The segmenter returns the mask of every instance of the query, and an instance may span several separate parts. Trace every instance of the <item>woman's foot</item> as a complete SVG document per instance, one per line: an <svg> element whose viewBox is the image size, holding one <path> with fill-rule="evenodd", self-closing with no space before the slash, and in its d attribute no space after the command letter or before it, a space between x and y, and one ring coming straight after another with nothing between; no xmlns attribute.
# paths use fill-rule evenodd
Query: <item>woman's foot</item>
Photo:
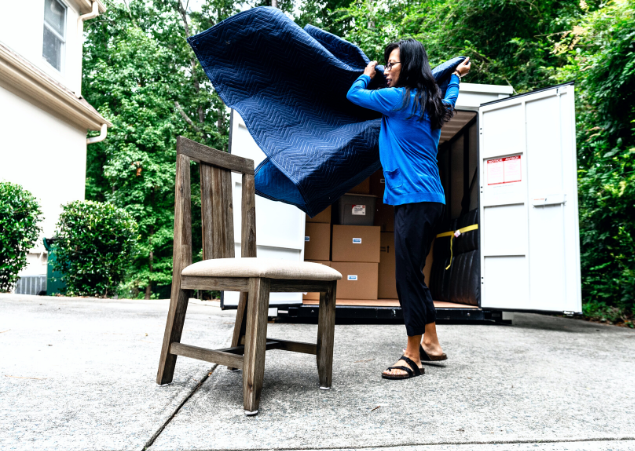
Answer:
<svg viewBox="0 0 635 451"><path fill-rule="evenodd" d="M422 362L424 361L428 362L433 361L440 361L447 360L447 355L441 350L440 346L428 346L428 349L433 349L436 351L431 351L429 352L424 349L423 344L421 344L420 349L420 358Z"/></svg>
<svg viewBox="0 0 635 451"><path fill-rule="evenodd" d="M384 371L381 375L390 378L406 378L413 377L405 370L397 368L395 367L402 367L409 368L414 372L414 368L409 363L402 359L399 360L399 361ZM421 365L420 356L418 355L415 356L404 353L404 357L407 357L419 370L422 375L424 372L424 367Z"/></svg>
<svg viewBox="0 0 635 451"><path fill-rule="evenodd" d="M440 344L435 344L429 343L427 344L423 342L422 341L421 345L426 354L428 354L431 358L444 356L445 354L442 349Z"/></svg>
<svg viewBox="0 0 635 451"><path fill-rule="evenodd" d="M436 329L436 322L425 324L425 332L421 341L421 347L423 351L420 356L422 360L446 360L447 358L440 345Z"/></svg>

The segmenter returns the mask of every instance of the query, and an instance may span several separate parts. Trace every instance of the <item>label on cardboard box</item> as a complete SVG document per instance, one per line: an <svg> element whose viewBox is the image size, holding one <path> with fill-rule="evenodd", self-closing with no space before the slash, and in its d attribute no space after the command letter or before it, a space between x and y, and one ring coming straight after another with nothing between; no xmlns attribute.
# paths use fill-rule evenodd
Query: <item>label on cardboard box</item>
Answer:
<svg viewBox="0 0 635 451"><path fill-rule="evenodd" d="M347 278L347 280L353 281L357 281L358 280L358 276L356 275L348 275Z"/></svg>
<svg viewBox="0 0 635 451"><path fill-rule="evenodd" d="M355 244L362 244L362 238L352 238L352 243Z"/></svg>
<svg viewBox="0 0 635 451"><path fill-rule="evenodd" d="M352 208L352 215L366 215L366 205L353 205Z"/></svg>

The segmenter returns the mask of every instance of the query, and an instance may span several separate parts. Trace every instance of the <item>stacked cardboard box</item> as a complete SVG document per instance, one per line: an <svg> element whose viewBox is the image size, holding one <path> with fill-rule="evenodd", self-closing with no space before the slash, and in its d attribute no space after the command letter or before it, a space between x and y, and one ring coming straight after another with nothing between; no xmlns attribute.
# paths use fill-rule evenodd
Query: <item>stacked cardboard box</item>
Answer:
<svg viewBox="0 0 635 451"><path fill-rule="evenodd" d="M337 287L337 298L343 300L376 300L378 296L378 268L380 257L380 228L374 226L372 217L375 209L377 199L371 195L370 179L368 178L349 192L348 201L341 203L345 196L339 201L338 224L333 225L332 240L332 262L331 266L342 274L342 278ZM363 210L363 215L371 221L360 220L364 216L355 216L361 212L357 210ZM355 204L365 204L362 209L360 205L348 205L351 198Z"/></svg>
<svg viewBox="0 0 635 451"><path fill-rule="evenodd" d="M378 282L378 295L379 299L398 299L395 280L395 262L394 239L394 232L382 232L380 240L380 260L378 269L379 273Z"/></svg>
<svg viewBox="0 0 635 451"><path fill-rule="evenodd" d="M394 232L381 232L381 248L379 268L378 287L378 299L398 299L395 276L396 272L396 266L394 243ZM430 275L432 266L434 241L433 241L430 252L427 256L425 265L423 271L425 283L429 286L430 282Z"/></svg>
<svg viewBox="0 0 635 451"><path fill-rule="evenodd" d="M332 252L332 262L331 266L342 274L342 278L337 287L337 299L374 300L378 299L378 267L380 259L380 228L375 226L363 226L333 225Z"/></svg>
<svg viewBox="0 0 635 451"><path fill-rule="evenodd" d="M394 207L383 203L383 198L385 186L385 181L383 171L379 170L369 177L370 193L377 196L376 208L374 221L374 225L381 227L381 232L394 232Z"/></svg>
<svg viewBox="0 0 635 451"><path fill-rule="evenodd" d="M331 225L333 221L331 206L313 218L307 217L305 239L305 260L319 263L331 266L342 274L343 278L337 285L337 298L342 300L346 299L363 300L376 300L378 291L378 269L380 258L380 227L369 225L343 225L339 224ZM370 178L364 181L349 192L356 195L364 195L370 199ZM313 301L319 300L319 293L305 293L302 299ZM339 214L335 221L339 221Z"/></svg>
<svg viewBox="0 0 635 451"><path fill-rule="evenodd" d="M331 206L312 219L307 216L305 244L305 260L328 265L339 271L343 277L337 287L337 298L341 300L358 300L397 299L395 276L394 232L394 207L383 203L384 183L383 172L380 170L349 192L354 194L376 196L375 212L373 225L351 225L331 224L339 221L340 214L332 215ZM429 282L432 256L432 251L428 256L424 270L425 280ZM319 293L305 293L302 299L312 301L319 300Z"/></svg>
<svg viewBox="0 0 635 451"><path fill-rule="evenodd" d="M378 293L379 299L398 299L395 278L394 230L394 206L383 204L383 198L385 186L385 182L383 171L379 170L372 175L369 179L371 193L377 196L376 208L374 222L375 226L380 227L381 231L380 248L381 246L378 283Z"/></svg>
<svg viewBox="0 0 635 451"><path fill-rule="evenodd" d="M330 206L313 218L306 216L305 235L305 252L304 257L305 261L310 261L326 265L331 267L330 256L331 234L331 208ZM319 293L304 293L303 300L319 300Z"/></svg>

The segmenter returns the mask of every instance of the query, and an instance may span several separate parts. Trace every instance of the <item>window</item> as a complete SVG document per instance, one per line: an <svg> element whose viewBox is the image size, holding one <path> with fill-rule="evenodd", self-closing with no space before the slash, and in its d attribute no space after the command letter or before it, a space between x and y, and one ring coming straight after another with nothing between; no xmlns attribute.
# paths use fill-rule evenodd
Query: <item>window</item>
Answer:
<svg viewBox="0 0 635 451"><path fill-rule="evenodd" d="M45 0L44 22L43 29L43 57L54 67L60 72L62 69L62 65L65 43L66 15L66 7L60 0Z"/></svg>

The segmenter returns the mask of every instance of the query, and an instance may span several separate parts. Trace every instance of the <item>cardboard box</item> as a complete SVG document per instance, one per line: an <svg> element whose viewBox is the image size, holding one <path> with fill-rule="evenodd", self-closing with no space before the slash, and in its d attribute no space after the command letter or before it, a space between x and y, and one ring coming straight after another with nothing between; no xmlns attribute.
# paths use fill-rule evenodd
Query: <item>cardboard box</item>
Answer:
<svg viewBox="0 0 635 451"><path fill-rule="evenodd" d="M336 206L333 224L344 225L373 226L375 214L377 198L376 196L361 194L354 194L346 193L338 199Z"/></svg>
<svg viewBox="0 0 635 451"><path fill-rule="evenodd" d="M322 261L330 261L331 224L322 223L306 223L305 227L305 249L304 256L305 260Z"/></svg>
<svg viewBox="0 0 635 451"><path fill-rule="evenodd" d="M331 222L331 206L328 206L326 209L319 213L314 217L312 218L307 215L306 216L306 222L309 223L326 223L330 224Z"/></svg>
<svg viewBox="0 0 635 451"><path fill-rule="evenodd" d="M332 255L331 262L365 262L380 263L380 228L373 226L361 226L333 225Z"/></svg>
<svg viewBox="0 0 635 451"><path fill-rule="evenodd" d="M378 290L377 292L378 282L378 263L348 262L332 262L331 267L342 273L342 279L337 282L337 299L373 300L377 300Z"/></svg>
<svg viewBox="0 0 635 451"><path fill-rule="evenodd" d="M398 299L396 284L395 267L396 263L394 245L394 233L381 233L380 252L380 260L378 270L378 299Z"/></svg>
<svg viewBox="0 0 635 451"><path fill-rule="evenodd" d="M311 292L309 293L303 293L303 300L315 300L319 301L320 296L320 292ZM317 263L325 265L330 267L332 262L328 261L313 261L313 263Z"/></svg>
<svg viewBox="0 0 635 451"><path fill-rule="evenodd" d="M374 220L374 225L380 227L382 232L394 232L394 226L395 222L394 215L394 206L390 205L384 204L382 198L378 198L376 208Z"/></svg>
<svg viewBox="0 0 635 451"><path fill-rule="evenodd" d="M370 188L371 194L377 196L376 208L374 220L374 225L381 227L381 232L394 232L394 207L391 205L387 205L383 203L383 199L385 187L385 181L383 171L379 170L370 177Z"/></svg>
<svg viewBox="0 0 635 451"><path fill-rule="evenodd" d="M348 193L361 194L370 194L370 179L368 178L361 183L355 187L348 191Z"/></svg>
<svg viewBox="0 0 635 451"><path fill-rule="evenodd" d="M426 285L430 288L430 284L431 280L430 277L433 260L433 253L434 245L435 241L433 240L431 244L430 251L426 259L426 262L423 271L424 276Z"/></svg>
<svg viewBox="0 0 635 451"><path fill-rule="evenodd" d="M381 232L380 261L378 271L378 299L398 299L396 284L394 241L394 233ZM430 288L430 277L433 260L433 253L434 241L433 241L423 270L424 278L426 285Z"/></svg>

